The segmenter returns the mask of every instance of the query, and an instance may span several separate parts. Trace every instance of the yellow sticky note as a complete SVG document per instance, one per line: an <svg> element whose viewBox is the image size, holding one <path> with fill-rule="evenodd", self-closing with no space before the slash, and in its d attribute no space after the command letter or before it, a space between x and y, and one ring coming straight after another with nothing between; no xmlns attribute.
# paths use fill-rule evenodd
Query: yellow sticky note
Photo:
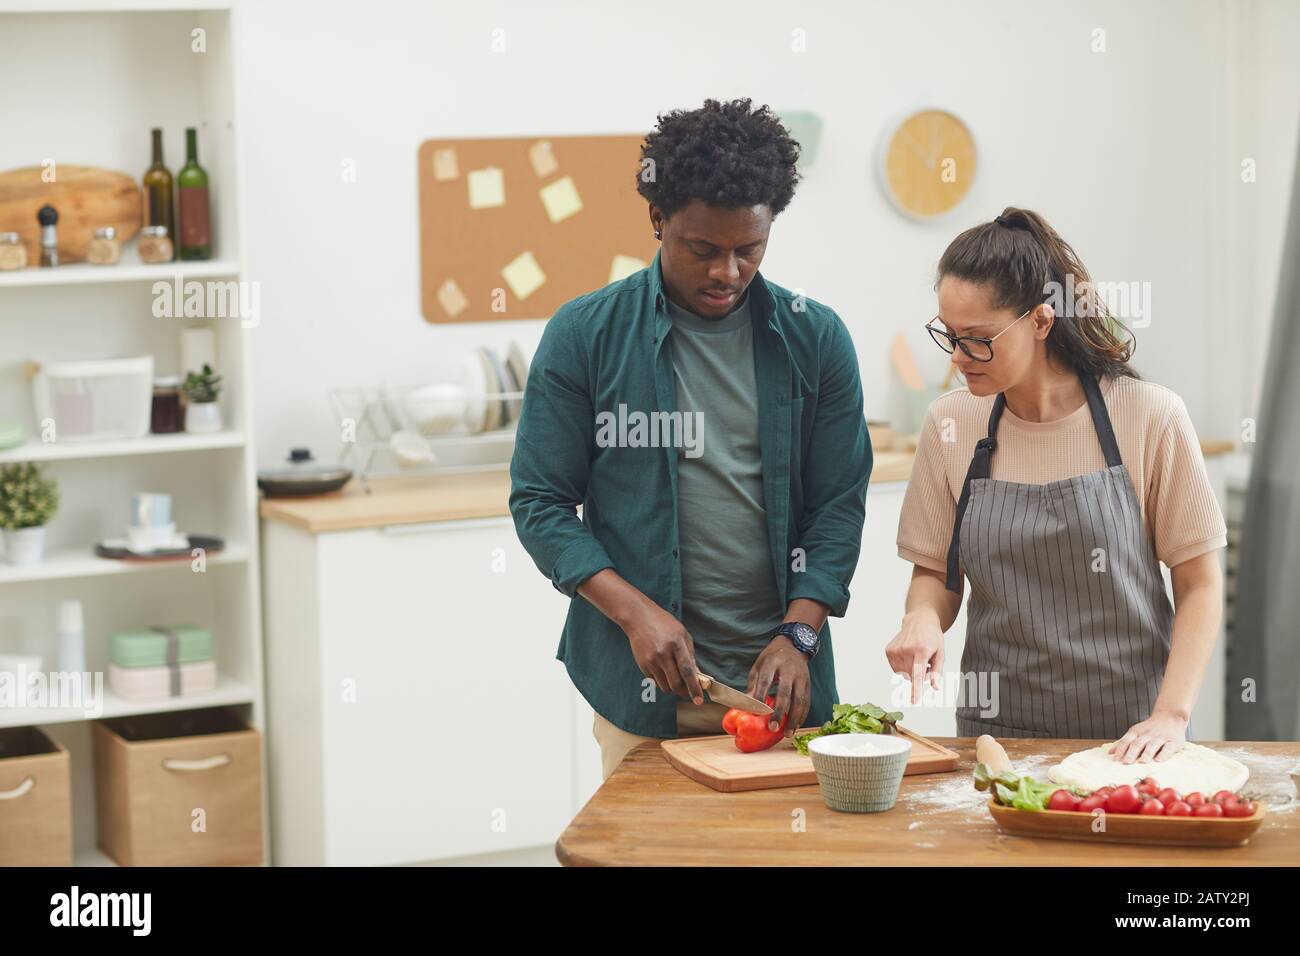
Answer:
<svg viewBox="0 0 1300 956"><path fill-rule="evenodd" d="M505 196L503 171L496 167L488 167L483 169L473 170L468 173L469 206L473 209L499 207L505 205Z"/></svg>
<svg viewBox="0 0 1300 956"><path fill-rule="evenodd" d="M448 181L455 180L458 176L458 166L456 153L454 148L434 149L433 158L433 165L434 177L436 181Z"/></svg>
<svg viewBox="0 0 1300 956"><path fill-rule="evenodd" d="M514 259L500 271L517 299L524 300L546 282L546 277L531 251L526 251Z"/></svg>
<svg viewBox="0 0 1300 956"><path fill-rule="evenodd" d="M577 213L583 206L572 177L566 176L542 188L539 193L551 222L557 223Z"/></svg>
<svg viewBox="0 0 1300 956"><path fill-rule="evenodd" d="M612 262L608 282L612 283L621 280L646 267L647 263L637 258L623 255L614 255Z"/></svg>
<svg viewBox="0 0 1300 956"><path fill-rule="evenodd" d="M547 141L540 141L529 147L529 159L538 178L544 178L550 175L558 169L558 162L554 156L551 143Z"/></svg>
<svg viewBox="0 0 1300 956"><path fill-rule="evenodd" d="M469 303L463 292L454 279L448 278L439 288L435 294L437 299L450 318L455 318L468 308Z"/></svg>

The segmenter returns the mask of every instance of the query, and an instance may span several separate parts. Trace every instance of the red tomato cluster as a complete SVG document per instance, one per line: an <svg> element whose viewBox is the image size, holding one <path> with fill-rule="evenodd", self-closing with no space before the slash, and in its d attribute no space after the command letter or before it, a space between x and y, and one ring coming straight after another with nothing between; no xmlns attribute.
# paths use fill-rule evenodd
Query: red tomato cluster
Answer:
<svg viewBox="0 0 1300 956"><path fill-rule="evenodd" d="M1064 789L1054 790L1049 799L1046 809L1090 813L1098 809L1111 813L1159 816L1234 817L1251 817L1256 811L1252 801L1238 798L1232 791L1222 790L1208 798L1198 791L1182 796L1172 788L1161 788L1153 777L1146 777L1139 784L1102 788L1085 797L1078 797Z"/></svg>

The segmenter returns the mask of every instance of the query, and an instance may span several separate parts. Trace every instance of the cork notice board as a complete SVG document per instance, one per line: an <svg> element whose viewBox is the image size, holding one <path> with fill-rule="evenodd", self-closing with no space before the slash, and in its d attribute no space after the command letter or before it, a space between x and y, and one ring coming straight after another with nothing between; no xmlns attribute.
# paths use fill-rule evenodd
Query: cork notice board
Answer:
<svg viewBox="0 0 1300 956"><path fill-rule="evenodd" d="M422 315L431 323L548 318L560 304L648 265L657 250L645 202L635 191L642 135L428 140L418 150Z"/></svg>

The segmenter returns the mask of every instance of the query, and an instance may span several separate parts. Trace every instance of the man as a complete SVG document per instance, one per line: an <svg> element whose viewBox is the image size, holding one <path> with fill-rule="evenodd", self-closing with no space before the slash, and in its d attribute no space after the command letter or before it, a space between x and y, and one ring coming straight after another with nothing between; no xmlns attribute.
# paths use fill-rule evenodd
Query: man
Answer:
<svg viewBox="0 0 1300 956"><path fill-rule="evenodd" d="M703 698L698 672L762 699L775 686L772 731L788 713L785 732L830 719L837 696L827 616L843 616L859 551L871 461L856 354L846 328L833 310L768 282L758 273L773 220L791 201L797 180L798 145L768 109L743 99L664 114L643 145L638 182L660 250L650 267L563 305L549 321L529 374L511 467L511 510L519 537L540 569L572 600L557 655L596 713L594 729L607 778L630 749L646 739L721 732L722 707Z"/></svg>

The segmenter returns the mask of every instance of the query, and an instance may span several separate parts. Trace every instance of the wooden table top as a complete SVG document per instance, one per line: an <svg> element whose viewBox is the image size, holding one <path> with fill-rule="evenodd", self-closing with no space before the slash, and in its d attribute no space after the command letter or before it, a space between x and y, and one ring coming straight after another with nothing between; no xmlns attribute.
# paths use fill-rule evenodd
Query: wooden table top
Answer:
<svg viewBox="0 0 1300 956"><path fill-rule="evenodd" d="M895 808L879 814L840 813L826 808L816 785L726 794L696 783L672 768L655 741L636 747L575 818L556 842L556 856L563 865L783 865L978 866L982 865L1225 866L1300 866L1300 801L1288 772L1300 766L1300 742L1202 742L1245 763L1251 772L1243 793L1260 797L1270 810L1261 826L1246 846L1214 849L1090 843L1086 841L1025 838L1005 835L987 812L987 795L973 789L974 738L932 738L962 755L956 772L905 776ZM1048 768L1070 753L1096 746L1098 741L1001 739L1017 770L1045 780Z"/></svg>

